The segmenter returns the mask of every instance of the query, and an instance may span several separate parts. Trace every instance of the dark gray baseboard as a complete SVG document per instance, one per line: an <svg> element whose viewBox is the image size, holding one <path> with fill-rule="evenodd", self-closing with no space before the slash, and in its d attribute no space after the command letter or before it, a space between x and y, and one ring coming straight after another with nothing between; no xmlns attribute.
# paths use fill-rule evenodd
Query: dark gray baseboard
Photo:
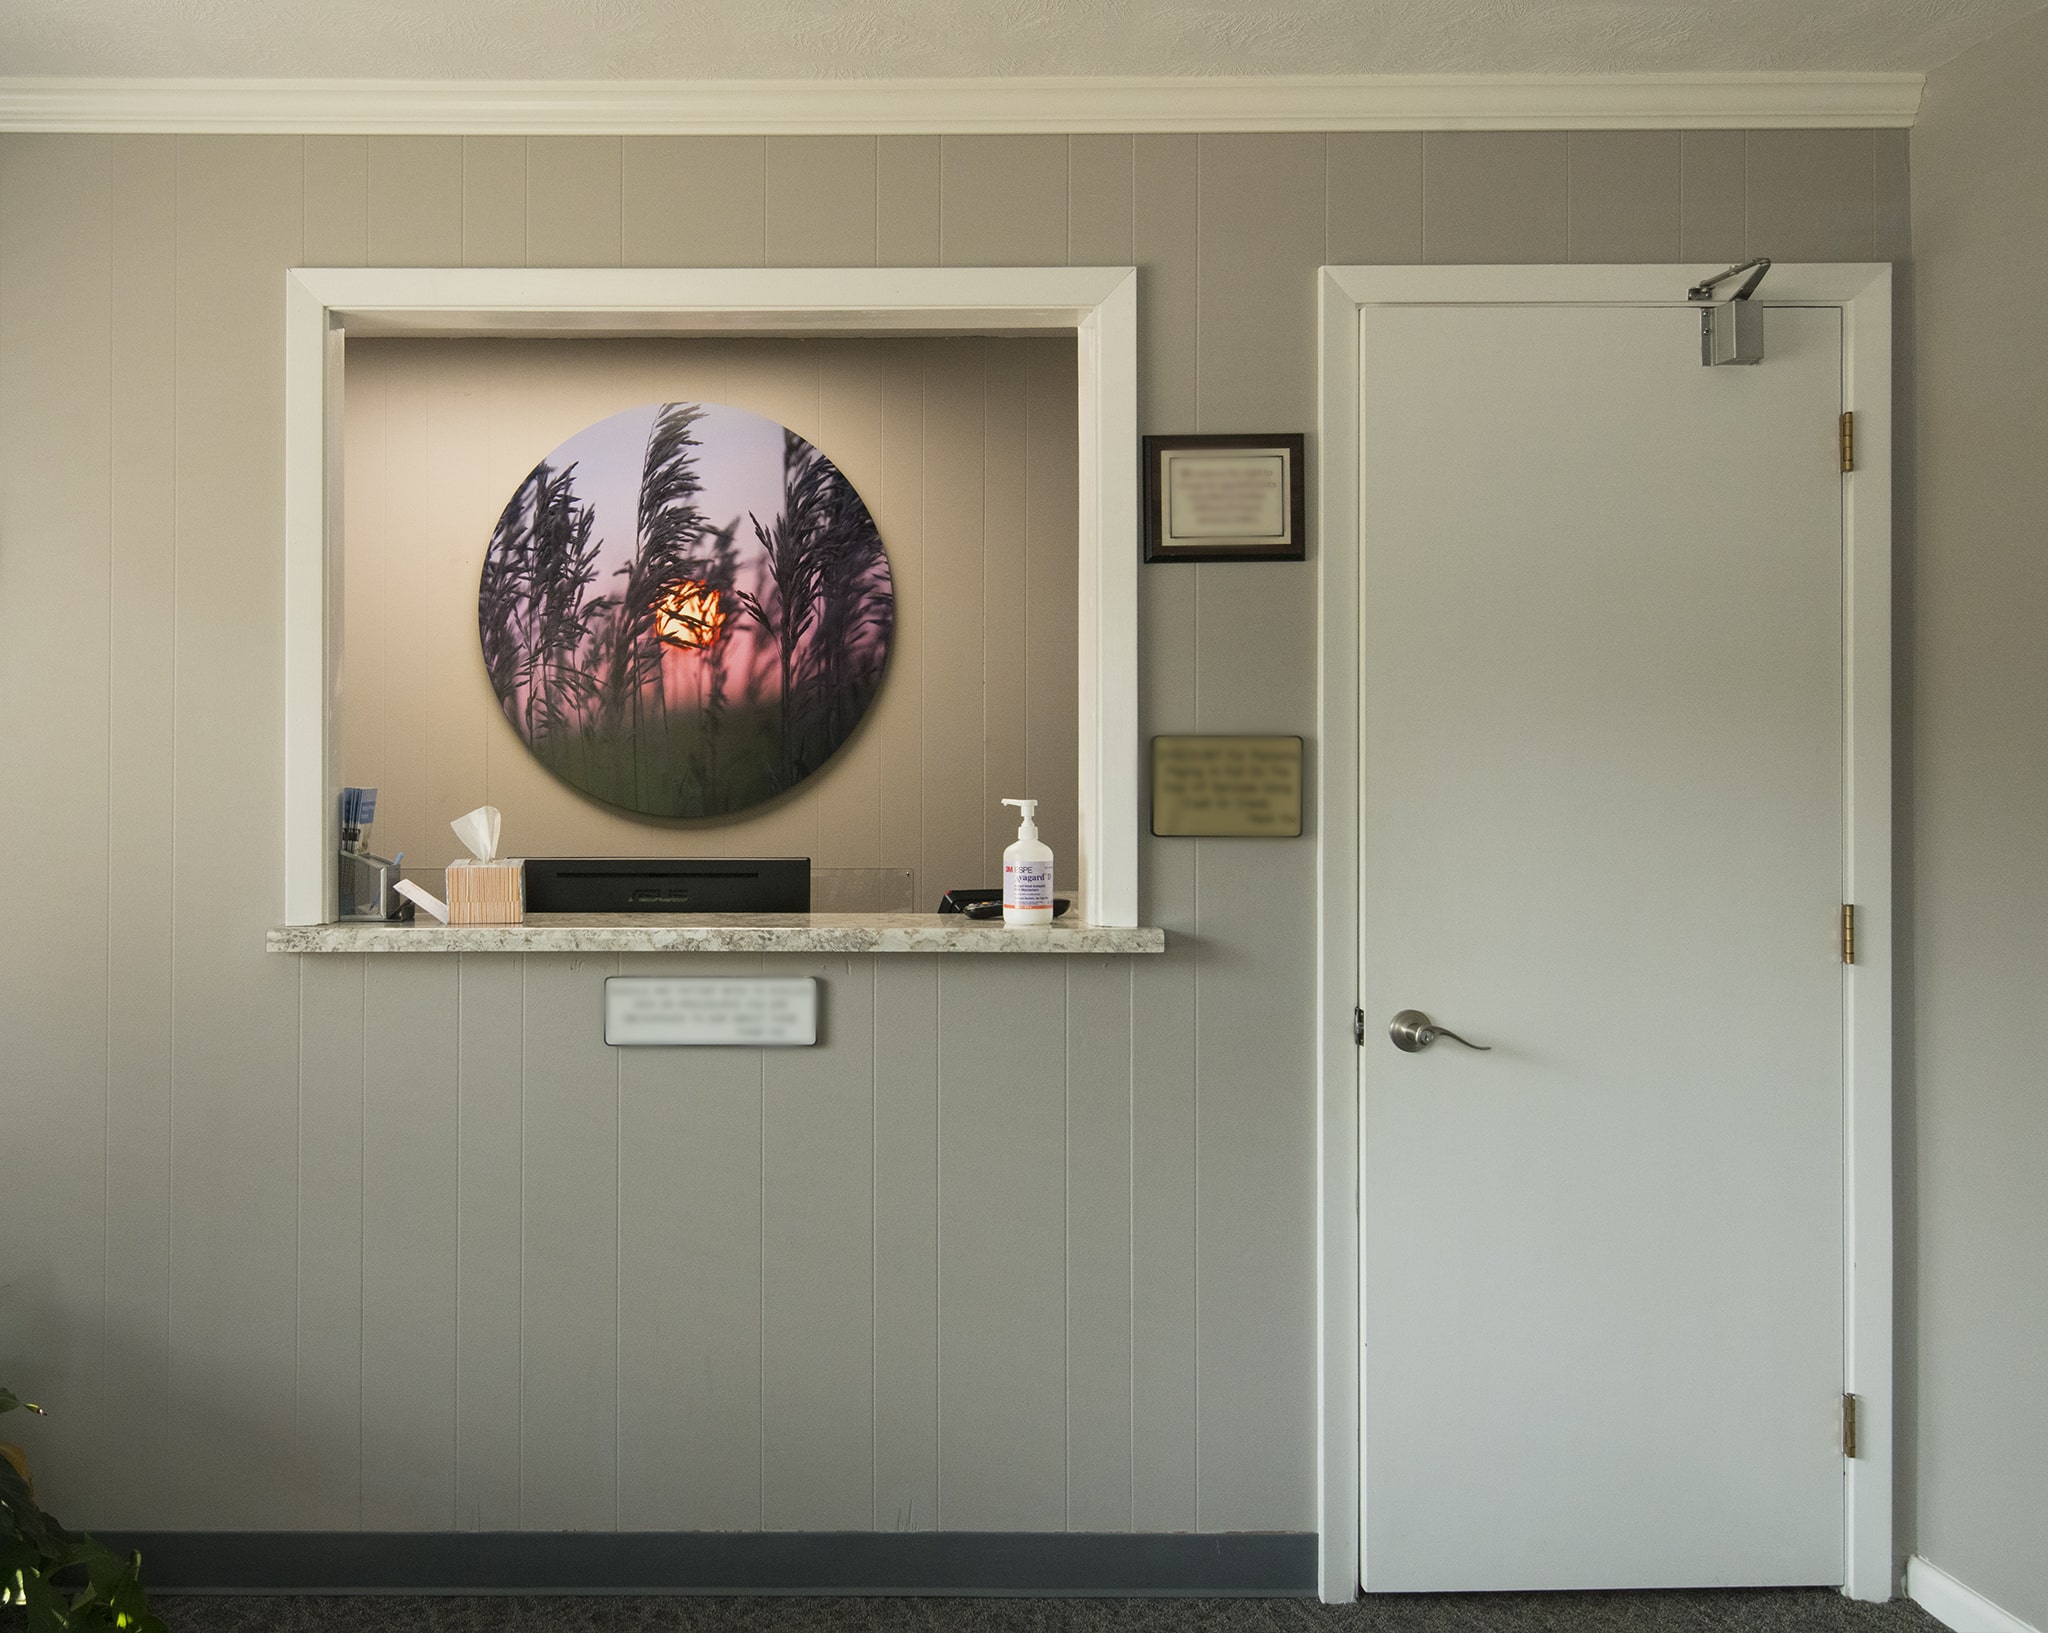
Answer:
<svg viewBox="0 0 2048 1633"><path fill-rule="evenodd" d="M143 1581L152 1592L401 1593L622 1593L1299 1596L1315 1593L1317 1538L1308 1533L589 1533L103 1532L102 1541L143 1552Z"/></svg>

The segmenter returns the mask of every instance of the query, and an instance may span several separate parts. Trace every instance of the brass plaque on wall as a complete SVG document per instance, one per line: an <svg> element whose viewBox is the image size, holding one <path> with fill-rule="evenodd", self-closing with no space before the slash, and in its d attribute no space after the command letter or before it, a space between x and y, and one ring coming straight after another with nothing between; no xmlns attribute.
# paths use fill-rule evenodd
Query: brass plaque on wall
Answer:
<svg viewBox="0 0 2048 1633"><path fill-rule="evenodd" d="M1302 829L1303 738L1295 736L1220 736L1172 735L1152 739L1152 834L1161 837L1299 837Z"/></svg>

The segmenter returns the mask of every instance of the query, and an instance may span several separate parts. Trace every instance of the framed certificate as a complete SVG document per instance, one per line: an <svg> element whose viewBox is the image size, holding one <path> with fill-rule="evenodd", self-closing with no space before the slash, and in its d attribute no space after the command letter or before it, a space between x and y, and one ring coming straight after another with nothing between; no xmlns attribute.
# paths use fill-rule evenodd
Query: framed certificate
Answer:
<svg viewBox="0 0 2048 1633"><path fill-rule="evenodd" d="M1299 561L1305 559L1305 436L1296 433L1143 437L1144 560L1150 562L1219 561Z"/></svg>

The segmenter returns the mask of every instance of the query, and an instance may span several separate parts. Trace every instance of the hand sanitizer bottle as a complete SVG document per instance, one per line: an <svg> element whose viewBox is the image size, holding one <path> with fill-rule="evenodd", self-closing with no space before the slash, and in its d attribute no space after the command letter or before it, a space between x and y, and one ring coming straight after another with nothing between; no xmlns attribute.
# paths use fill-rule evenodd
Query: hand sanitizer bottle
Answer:
<svg viewBox="0 0 2048 1633"><path fill-rule="evenodd" d="M1017 840L1005 850L1003 870L1003 914L1006 927L1049 927L1054 916L1053 875L1053 852L1039 840L1035 819L1036 799L1005 799L1001 803L1019 808L1021 817Z"/></svg>

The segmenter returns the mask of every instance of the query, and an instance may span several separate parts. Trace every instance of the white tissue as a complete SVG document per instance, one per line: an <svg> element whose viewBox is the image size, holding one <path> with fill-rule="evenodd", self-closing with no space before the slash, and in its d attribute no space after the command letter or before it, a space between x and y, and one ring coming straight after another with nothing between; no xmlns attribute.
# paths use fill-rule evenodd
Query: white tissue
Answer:
<svg viewBox="0 0 2048 1633"><path fill-rule="evenodd" d="M443 924L449 923L449 910L446 904L410 880L399 880L395 886L397 893L413 902Z"/></svg>
<svg viewBox="0 0 2048 1633"><path fill-rule="evenodd" d="M496 859L502 823L501 813L495 806L484 805L452 821L450 826L479 863L490 863Z"/></svg>

